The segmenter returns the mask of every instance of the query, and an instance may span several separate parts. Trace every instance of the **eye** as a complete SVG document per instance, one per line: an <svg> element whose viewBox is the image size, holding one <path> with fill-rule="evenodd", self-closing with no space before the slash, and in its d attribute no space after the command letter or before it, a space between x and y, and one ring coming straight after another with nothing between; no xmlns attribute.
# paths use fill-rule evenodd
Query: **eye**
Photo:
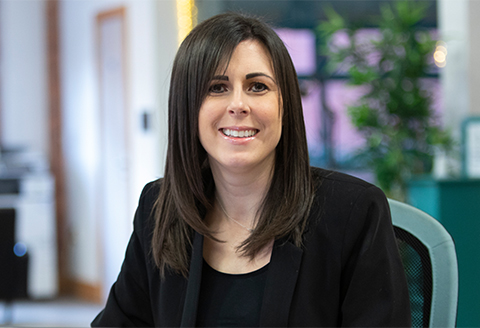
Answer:
<svg viewBox="0 0 480 328"><path fill-rule="evenodd" d="M223 84L214 84L212 85L211 85L208 91L211 93L217 94L222 93L226 91L226 86Z"/></svg>
<svg viewBox="0 0 480 328"><path fill-rule="evenodd" d="M269 89L266 84L259 82L255 82L251 85L250 89L251 91L256 92L261 92L265 91Z"/></svg>

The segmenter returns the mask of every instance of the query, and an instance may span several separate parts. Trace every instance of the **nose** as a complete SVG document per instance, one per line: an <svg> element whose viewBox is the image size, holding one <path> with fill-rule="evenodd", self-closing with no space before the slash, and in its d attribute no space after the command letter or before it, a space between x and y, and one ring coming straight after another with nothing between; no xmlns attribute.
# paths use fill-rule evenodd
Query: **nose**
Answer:
<svg viewBox="0 0 480 328"><path fill-rule="evenodd" d="M230 115L235 116L240 115L244 115L249 114L250 110L246 101L244 93L241 91L237 91L232 93L229 105L228 105L227 109Z"/></svg>

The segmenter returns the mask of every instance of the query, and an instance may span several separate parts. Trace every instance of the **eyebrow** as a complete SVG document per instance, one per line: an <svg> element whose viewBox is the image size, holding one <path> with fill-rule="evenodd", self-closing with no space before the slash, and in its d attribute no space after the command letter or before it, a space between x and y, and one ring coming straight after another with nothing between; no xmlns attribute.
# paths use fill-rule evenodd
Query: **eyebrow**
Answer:
<svg viewBox="0 0 480 328"><path fill-rule="evenodd" d="M262 76L266 77L270 79L274 82L275 82L273 78L270 76L264 73L256 72L254 73L250 73L246 75L246 78L247 80L250 79L260 76Z"/></svg>
<svg viewBox="0 0 480 328"><path fill-rule="evenodd" d="M268 78L275 82L273 78L265 73L256 72L254 73L250 73L246 75L246 80L251 79L259 76L263 76ZM212 80L216 80L227 81L229 80L228 76L224 75L215 75Z"/></svg>

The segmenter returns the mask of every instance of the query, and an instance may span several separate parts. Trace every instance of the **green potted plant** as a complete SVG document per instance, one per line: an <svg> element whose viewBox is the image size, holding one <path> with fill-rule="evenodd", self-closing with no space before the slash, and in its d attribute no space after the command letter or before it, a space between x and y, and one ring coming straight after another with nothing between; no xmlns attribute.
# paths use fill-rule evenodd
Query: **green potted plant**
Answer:
<svg viewBox="0 0 480 328"><path fill-rule="evenodd" d="M349 26L345 20L331 8L326 10L327 20L320 23L317 29L321 39L325 40L322 50L329 58L330 71L346 73L350 84L364 88L365 93L356 104L347 108L352 123L365 138L366 143L357 158L373 169L377 184L384 190L389 197L404 200L407 180L413 175L429 173L432 168L435 149L448 149L452 144L449 134L443 130L431 106L432 100L422 81L431 71L432 57L436 42L432 38L429 31L423 28L419 24L425 14L426 6L424 2L410 1L400 1L382 5L378 24L378 30L374 37L365 38L362 28ZM343 37L342 42L338 42L339 34Z"/></svg>

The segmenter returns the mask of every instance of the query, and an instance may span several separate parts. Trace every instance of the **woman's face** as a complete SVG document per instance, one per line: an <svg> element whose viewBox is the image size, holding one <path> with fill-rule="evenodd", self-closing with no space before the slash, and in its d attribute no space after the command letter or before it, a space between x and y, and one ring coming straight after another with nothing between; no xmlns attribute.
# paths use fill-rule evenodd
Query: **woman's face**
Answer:
<svg viewBox="0 0 480 328"><path fill-rule="evenodd" d="M280 90L277 85L270 57L262 44L253 40L248 40L240 43L234 51L226 69L222 66L218 69L210 85L208 94L199 111L199 132L200 142L208 154L211 169L222 168L239 172L254 169L269 169L273 167L275 158L275 149L280 139L282 131L282 114Z"/></svg>

